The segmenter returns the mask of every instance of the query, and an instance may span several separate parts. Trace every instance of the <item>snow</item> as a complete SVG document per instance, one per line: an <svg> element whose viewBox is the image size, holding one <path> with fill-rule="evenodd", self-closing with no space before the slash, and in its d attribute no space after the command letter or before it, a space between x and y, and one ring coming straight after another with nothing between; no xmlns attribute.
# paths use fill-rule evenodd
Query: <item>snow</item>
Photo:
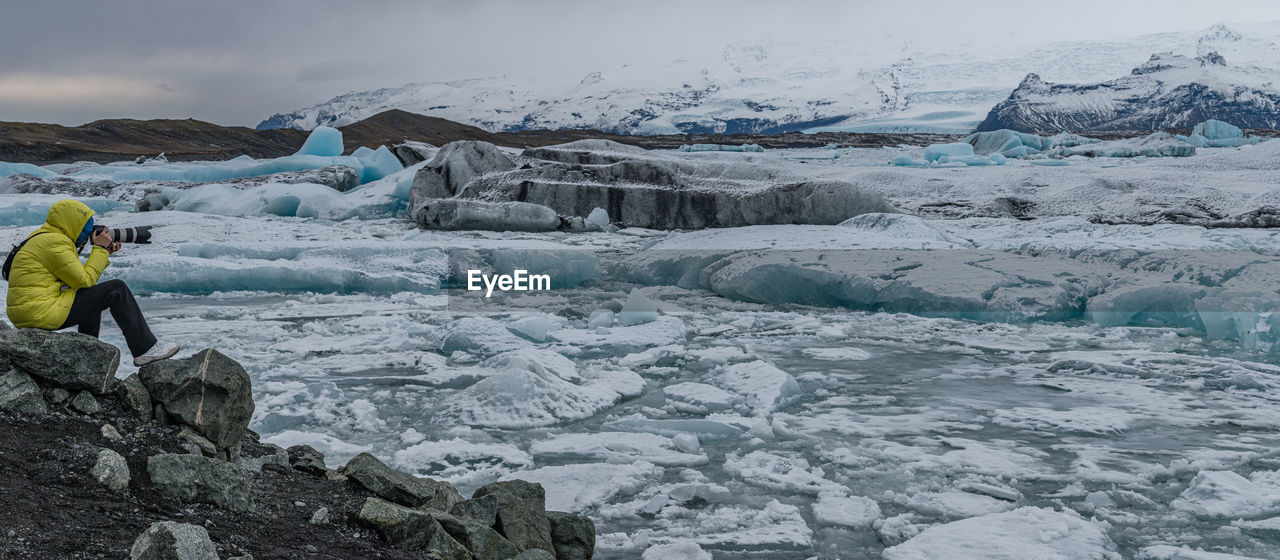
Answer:
<svg viewBox="0 0 1280 560"><path fill-rule="evenodd" d="M1105 525L1084 519L1072 512L1061 512L1035 507L1027 507L1012 511L981 516L927 528L904 543L885 550L883 557L887 560L926 560L940 558L959 560L1021 560L1029 558L1049 558L1067 560L1118 560L1122 557L1115 551L1115 545L1105 534Z"/></svg>
<svg viewBox="0 0 1280 560"><path fill-rule="evenodd" d="M641 560L712 560L713 555L703 550L696 542L688 541L673 542L675 543L654 545L646 549L641 556Z"/></svg>

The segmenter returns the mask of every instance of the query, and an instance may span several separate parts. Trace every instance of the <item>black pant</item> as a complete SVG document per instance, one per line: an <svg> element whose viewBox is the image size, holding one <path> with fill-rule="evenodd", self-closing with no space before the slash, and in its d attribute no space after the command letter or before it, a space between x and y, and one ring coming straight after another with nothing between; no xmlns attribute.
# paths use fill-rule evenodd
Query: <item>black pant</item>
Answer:
<svg viewBox="0 0 1280 560"><path fill-rule="evenodd" d="M77 291L67 319L58 330L77 325L80 333L95 337L99 335L102 311L109 309L115 321L122 331L133 357L141 356L156 344L157 340L150 330L134 297L125 283L120 279L111 280Z"/></svg>

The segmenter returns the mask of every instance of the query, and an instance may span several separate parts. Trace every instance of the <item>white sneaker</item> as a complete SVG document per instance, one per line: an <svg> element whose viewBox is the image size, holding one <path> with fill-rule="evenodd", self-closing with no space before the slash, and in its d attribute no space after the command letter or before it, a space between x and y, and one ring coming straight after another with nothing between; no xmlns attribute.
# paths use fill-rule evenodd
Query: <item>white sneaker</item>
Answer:
<svg viewBox="0 0 1280 560"><path fill-rule="evenodd" d="M142 355L134 358L134 365L139 367L152 362L169 358L176 354L180 347L176 344L166 344L158 342L152 346L152 348Z"/></svg>

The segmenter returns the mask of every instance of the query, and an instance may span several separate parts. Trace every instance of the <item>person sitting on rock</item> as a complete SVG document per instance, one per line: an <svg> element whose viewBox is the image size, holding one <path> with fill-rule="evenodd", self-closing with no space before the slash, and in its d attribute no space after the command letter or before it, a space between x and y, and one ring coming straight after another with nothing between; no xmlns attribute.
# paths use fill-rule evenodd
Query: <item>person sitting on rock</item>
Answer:
<svg viewBox="0 0 1280 560"><path fill-rule="evenodd" d="M161 344L151 332L133 295L124 282L118 279L97 283L103 271L110 264L108 256L119 250L122 244L113 240L110 228L94 233L93 211L82 202L68 199L55 202L48 211L45 223L30 235L14 257L10 271L6 313L15 327L57 330L77 326L80 333L95 337L99 334L102 312L108 309L123 333L137 366L172 357L178 350L177 344ZM86 262L80 262L79 253L87 241L93 245Z"/></svg>

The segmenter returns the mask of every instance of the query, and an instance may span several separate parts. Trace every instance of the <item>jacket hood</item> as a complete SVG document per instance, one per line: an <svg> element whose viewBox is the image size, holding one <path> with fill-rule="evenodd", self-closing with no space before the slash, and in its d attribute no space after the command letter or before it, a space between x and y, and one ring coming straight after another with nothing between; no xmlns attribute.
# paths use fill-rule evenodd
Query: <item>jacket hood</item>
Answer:
<svg viewBox="0 0 1280 560"><path fill-rule="evenodd" d="M52 204L46 217L46 224L67 236L74 242L89 220L95 213L85 204L77 200L65 199Z"/></svg>

